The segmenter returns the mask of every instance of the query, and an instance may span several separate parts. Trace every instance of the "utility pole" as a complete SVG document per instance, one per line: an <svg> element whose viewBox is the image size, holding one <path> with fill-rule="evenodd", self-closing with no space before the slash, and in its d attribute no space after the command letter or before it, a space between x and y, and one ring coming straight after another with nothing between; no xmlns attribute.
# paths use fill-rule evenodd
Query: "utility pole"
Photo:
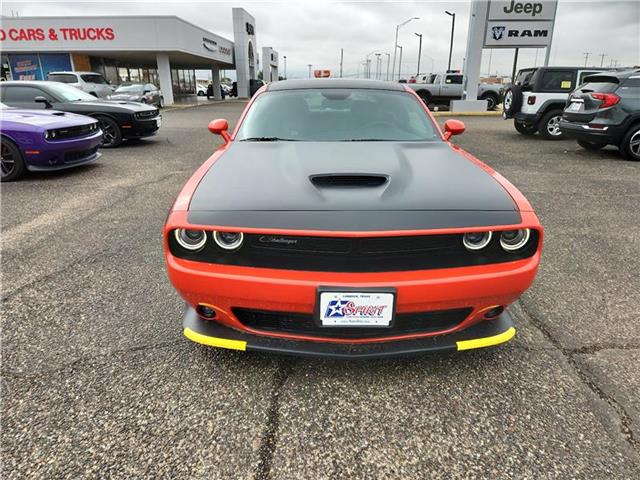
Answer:
<svg viewBox="0 0 640 480"><path fill-rule="evenodd" d="M311 74L312 64L308 64L307 67L308 65L308 78L311 78Z"/></svg>
<svg viewBox="0 0 640 480"><path fill-rule="evenodd" d="M402 57L403 47L399 45L397 47L400 51L399 57L398 72L398 80L402 79L401 78L401 71Z"/></svg>
<svg viewBox="0 0 640 480"><path fill-rule="evenodd" d="M415 35L419 37L419 49L418 54L417 69L416 78L419 76L420 72L420 65L421 53L422 39L423 35L418 33L415 33Z"/></svg>
<svg viewBox="0 0 640 480"><path fill-rule="evenodd" d="M455 16L456 16L455 12L453 12L445 11L446 14L452 17L452 24L451 33L450 48L448 64L448 68L447 71L450 71L451 69L452 54L454 38L455 24Z"/></svg>
<svg viewBox="0 0 640 480"><path fill-rule="evenodd" d="M387 57L386 75L386 79L388 82L390 78L389 77L390 55L389 53L385 53L385 54Z"/></svg>
<svg viewBox="0 0 640 480"><path fill-rule="evenodd" d="M515 48L514 61L513 66L511 83L514 83L517 70L517 65L519 52L519 48Z"/></svg>
<svg viewBox="0 0 640 480"><path fill-rule="evenodd" d="M378 80L380 79L381 61L381 53L376 53L376 79Z"/></svg>
<svg viewBox="0 0 640 480"><path fill-rule="evenodd" d="M601 57L601 61L600 66L602 68L604 63L604 59L607 55L603 53L599 55Z"/></svg>
<svg viewBox="0 0 640 480"><path fill-rule="evenodd" d="M396 30L394 44L393 56L393 60L392 77L393 77L395 71L396 59L396 55L398 47L398 36L399 28L405 25L411 21L413 20L417 20L420 18L418 17L412 17L407 20L401 23L396 26Z"/></svg>
<svg viewBox="0 0 640 480"><path fill-rule="evenodd" d="M585 57L585 66L584 64L585 68L587 65L589 56L593 53L589 52L586 52L584 53Z"/></svg>
<svg viewBox="0 0 640 480"><path fill-rule="evenodd" d="M287 77L287 64L286 59L287 61L287 57L288 56L284 55L284 78L286 81Z"/></svg>
<svg viewBox="0 0 640 480"><path fill-rule="evenodd" d="M343 74L343 58L344 50L345 49L341 48L340 66L340 78L342 78Z"/></svg>

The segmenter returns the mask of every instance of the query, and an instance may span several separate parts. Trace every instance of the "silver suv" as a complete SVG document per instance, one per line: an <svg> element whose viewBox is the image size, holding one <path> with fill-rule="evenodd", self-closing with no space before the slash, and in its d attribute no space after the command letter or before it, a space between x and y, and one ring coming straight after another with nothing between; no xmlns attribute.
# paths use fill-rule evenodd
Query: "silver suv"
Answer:
<svg viewBox="0 0 640 480"><path fill-rule="evenodd" d="M84 72L62 71L60 72L50 72L47 77L47 80L68 84L84 91L98 98L105 98L112 94L114 89L101 74L93 72Z"/></svg>

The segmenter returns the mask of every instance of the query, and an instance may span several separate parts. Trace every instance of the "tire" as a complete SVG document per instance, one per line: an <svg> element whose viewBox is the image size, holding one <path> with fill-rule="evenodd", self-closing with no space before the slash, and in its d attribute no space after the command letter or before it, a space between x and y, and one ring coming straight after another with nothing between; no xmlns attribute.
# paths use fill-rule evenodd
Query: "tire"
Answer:
<svg viewBox="0 0 640 480"><path fill-rule="evenodd" d="M164 109L164 99L161 95L159 98L158 104L158 108L162 109L163 107Z"/></svg>
<svg viewBox="0 0 640 480"><path fill-rule="evenodd" d="M104 116L97 116L95 117L99 122L100 126L103 132L103 141L102 148L114 148L118 146L122 143L122 133L119 126L112 118Z"/></svg>
<svg viewBox="0 0 640 480"><path fill-rule="evenodd" d="M499 102L499 99L497 95L493 94L486 94L480 99L488 101L487 102L487 111L491 111L495 110Z"/></svg>
<svg viewBox="0 0 640 480"><path fill-rule="evenodd" d="M597 151L603 148L607 145L606 143L590 142L582 140L578 140L577 143L583 148L587 150L593 151Z"/></svg>
<svg viewBox="0 0 640 480"><path fill-rule="evenodd" d="M565 138L564 134L559 130L559 121L563 114L562 110L552 109L543 115L538 125L538 131L543 138L547 140L561 140Z"/></svg>
<svg viewBox="0 0 640 480"><path fill-rule="evenodd" d="M520 87L515 85L510 85L506 90L504 95L503 104L504 109L503 114L508 118L512 117L521 110L523 99L522 91Z"/></svg>
<svg viewBox="0 0 640 480"><path fill-rule="evenodd" d="M14 142L5 138L0 139L1 145L0 179L3 182L15 181L25 175L26 167L21 151Z"/></svg>
<svg viewBox="0 0 640 480"><path fill-rule="evenodd" d="M205 93L202 91L198 91L197 94L197 96L205 96Z"/></svg>
<svg viewBox="0 0 640 480"><path fill-rule="evenodd" d="M634 124L625 135L621 143L619 148L623 156L626 160L635 161L640 161L640 124Z"/></svg>
<svg viewBox="0 0 640 480"><path fill-rule="evenodd" d="M430 102L431 104L431 94L426 90L420 90L416 92L421 99L427 107L428 109Z"/></svg>
<svg viewBox="0 0 640 480"><path fill-rule="evenodd" d="M528 136L534 136L537 131L538 130L536 126L529 126L525 124L520 122L514 121L514 126L517 131L522 134Z"/></svg>

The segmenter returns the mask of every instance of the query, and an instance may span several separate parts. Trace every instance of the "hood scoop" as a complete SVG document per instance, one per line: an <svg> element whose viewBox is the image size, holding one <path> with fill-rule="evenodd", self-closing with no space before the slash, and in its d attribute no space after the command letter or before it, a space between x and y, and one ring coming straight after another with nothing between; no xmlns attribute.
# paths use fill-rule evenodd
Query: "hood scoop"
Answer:
<svg viewBox="0 0 640 480"><path fill-rule="evenodd" d="M309 177L312 184L319 188L361 188L363 187L370 188L382 186L388 182L389 177L385 175L373 174L319 174L317 175L312 175Z"/></svg>

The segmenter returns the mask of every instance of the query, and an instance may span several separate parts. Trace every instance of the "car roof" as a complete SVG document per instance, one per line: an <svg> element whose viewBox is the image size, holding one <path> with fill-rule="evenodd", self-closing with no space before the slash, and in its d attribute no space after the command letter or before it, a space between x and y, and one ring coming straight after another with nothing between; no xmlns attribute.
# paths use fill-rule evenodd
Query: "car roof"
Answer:
<svg viewBox="0 0 640 480"><path fill-rule="evenodd" d="M584 78L597 77L604 77L602 76L614 77L624 79L634 76L640 75L640 69L628 69L630 70L616 71L606 71L588 76Z"/></svg>
<svg viewBox="0 0 640 480"><path fill-rule="evenodd" d="M48 74L84 74L101 75L102 77L102 74L98 72L82 71L51 71L53 72L48 72Z"/></svg>
<svg viewBox="0 0 640 480"><path fill-rule="evenodd" d="M57 87L62 84L58 82L41 80L14 80L8 81L0 82L0 86L5 85L31 86L49 86L54 85ZM74 88L73 86L69 88Z"/></svg>
<svg viewBox="0 0 640 480"><path fill-rule="evenodd" d="M397 91L405 91L404 85L398 83L372 80L358 79L347 79L324 78L320 79L310 79L286 80L269 83L267 87L266 91L278 91L308 89L367 89Z"/></svg>

